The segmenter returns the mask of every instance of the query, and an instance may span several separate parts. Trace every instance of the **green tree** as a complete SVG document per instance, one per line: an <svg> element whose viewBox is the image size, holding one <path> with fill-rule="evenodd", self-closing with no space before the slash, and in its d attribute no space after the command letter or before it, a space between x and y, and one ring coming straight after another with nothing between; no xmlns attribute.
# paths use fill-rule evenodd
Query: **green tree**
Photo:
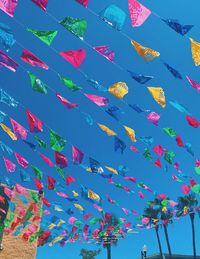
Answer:
<svg viewBox="0 0 200 259"><path fill-rule="evenodd" d="M195 217L195 209L197 208L198 204L198 202L194 194L190 194L184 196L178 197L178 203L176 207L178 211L177 211L176 215L179 217L186 216L184 215L189 215L191 223L192 231L192 236L193 252L193 256L196 257L196 246L195 229L195 225L194 221Z"/></svg>
<svg viewBox="0 0 200 259"><path fill-rule="evenodd" d="M100 250L96 251L91 250L81 249L80 254L81 257L82 255L82 259L95 259L95 255L96 257L100 252Z"/></svg>

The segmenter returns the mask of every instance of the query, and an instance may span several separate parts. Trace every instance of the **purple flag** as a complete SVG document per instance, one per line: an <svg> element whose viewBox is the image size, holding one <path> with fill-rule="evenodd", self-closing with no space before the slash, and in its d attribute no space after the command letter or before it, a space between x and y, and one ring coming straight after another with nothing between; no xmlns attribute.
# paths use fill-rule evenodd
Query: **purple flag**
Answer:
<svg viewBox="0 0 200 259"><path fill-rule="evenodd" d="M82 163L82 161L84 157L84 153L76 147L72 145L72 155L73 163L77 165Z"/></svg>
<svg viewBox="0 0 200 259"><path fill-rule="evenodd" d="M46 8L48 4L48 0L32 0L32 2L33 2L38 6L44 11L46 11Z"/></svg>
<svg viewBox="0 0 200 259"><path fill-rule="evenodd" d="M14 72L16 72L18 65L17 63L4 53L1 50L0 53L0 67L4 66L5 67L9 69Z"/></svg>
<svg viewBox="0 0 200 259"><path fill-rule="evenodd" d="M37 57L31 52L27 49L24 49L22 54L21 56L21 60L25 61L24 62L29 64L33 66L37 66L42 68L48 70L48 68L49 68L47 64L46 64Z"/></svg>

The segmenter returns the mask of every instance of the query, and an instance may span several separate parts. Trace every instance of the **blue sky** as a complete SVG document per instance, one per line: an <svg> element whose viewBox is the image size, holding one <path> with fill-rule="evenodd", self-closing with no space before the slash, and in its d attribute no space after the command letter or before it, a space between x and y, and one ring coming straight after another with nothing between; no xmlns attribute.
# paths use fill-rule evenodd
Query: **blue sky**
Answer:
<svg viewBox="0 0 200 259"><path fill-rule="evenodd" d="M126 142L128 147L131 143L120 125L126 125L134 128L138 136L153 136L155 145L160 144L176 153L176 161L181 162L181 167L184 173L193 176L198 180L198 176L194 172L194 158L200 158L199 149L200 145L199 130L188 126L184 115L168 104L164 110L154 101L148 92L145 85L140 85L131 79L127 72L122 71L92 50L81 41L59 25L30 1L20 1L15 14L15 20L0 12L1 21L11 27L18 43L27 48L49 65L52 70L47 71L31 67L20 60L22 48L16 43L8 54L25 68L35 74L42 80L72 102L78 103L81 111L89 113L95 121L106 125L118 133L118 136ZM123 155L114 152L113 139L106 136L96 125L90 127L77 110L68 110L63 106L59 102L51 92L46 96L33 92L27 74L20 67L16 74L4 69L0 69L0 85L9 93L48 125L86 153L103 164L118 168L119 165L126 165L129 169L128 175L135 176L139 181L143 181L158 193L166 193L173 199L182 194L180 184L172 180L171 176L177 172L171 168L166 172L157 168L140 156L131 152L127 149ZM124 68L139 73L155 76L148 86L159 86L164 89L167 101L176 100L187 108L195 118L200 119L198 93L190 87L187 81L175 79L162 64L159 59L146 64L133 49L129 41L118 32L111 28L74 1L54 0L49 0L48 12L59 20L67 16L87 19L88 25L85 40L94 46L103 45L109 45L116 53L115 61ZM124 112L122 119L119 124L101 109L91 102L80 93L74 93L69 91L61 84L53 70L69 77L75 82L82 87L85 93L101 95L91 87L79 72L63 59L52 50L62 51L73 50L85 47L88 56L81 67L91 78L95 79L107 88L118 81L125 81L129 88L129 94L125 97L126 101L157 112L161 115L160 126L156 127L147 121L144 116L136 113L114 97L107 93L103 95L109 98L111 103L121 108ZM153 15L140 28L132 28L128 15L127 1L115 0L114 3L124 10L127 14L127 18L123 32L142 44L160 52L162 59L178 70L184 75L188 75L196 81L200 81L198 76L199 68L195 67L192 59L189 38L181 36L169 28L157 17ZM87 185L103 197L103 205L107 211L114 212L120 217L125 217L120 207L111 206L105 199L106 193L119 202L121 206L136 210L141 213L147 200L153 197L145 191L145 201L137 197L137 189L133 184L125 182L119 177L114 177L115 182L121 182L136 191L136 195L130 195L106 183L104 179L95 175L88 174L79 167L71 165L65 171L75 177L77 181L72 187L67 187L67 194L73 189L80 190L80 184ZM188 35L200 42L199 33L200 29L198 14L200 3L192 0L188 9L188 1L171 0L163 2L146 1L140 1L161 17L178 19L182 24L194 24L195 26ZM113 258L118 259L137 258L144 243L148 245L149 253L153 253L158 251L154 230L147 230L137 234L128 235L126 239L113 248ZM189 218L184 218L169 226L169 233L173 252L190 254L192 247L187 237L190 233L190 227ZM50 258L67 258L74 259L79 258L79 252L82 247L89 249L95 249L96 245L88 244L67 244L63 249L58 246L50 247L46 246L38 249L37 258L42 259L47 257L51 253ZM13 143L4 133L0 132L0 139L30 160L30 163L36 165L47 174L57 177L54 170L48 168L37 155L21 142ZM25 27L41 30L59 30L58 35L52 45L52 49L48 47L31 34L25 31ZM165 135L162 131L162 127L172 127L180 134L183 140L192 144L196 156L193 157L183 149L177 147L174 140ZM0 103L1 110L28 128L24 109L12 109ZM97 13L113 2L108 0L91 1L90 8ZM87 201L81 200L81 204L94 215L98 214ZM0 166L1 172L1 180L6 172L1 158ZM40 136L48 141L48 132L46 128ZM127 219L133 223L137 222L135 216L131 215ZM53 159L53 153L48 149L44 154ZM138 141L137 147L142 151L146 146ZM9 177L14 181L19 181L19 176L16 174ZM200 236L198 231L197 236L197 250L200 254L199 242ZM57 198L66 208L71 207L70 203L63 203L61 199ZM55 198L54 194L47 192L50 201ZM164 238L162 233L163 250L167 251ZM70 154L70 145L66 146L66 155ZM105 249L97 258L105 258ZM196 225L199 230L199 218L196 218ZM59 216L65 220L66 216L64 213ZM15 21L19 21L24 27ZM77 217L81 216L77 211ZM34 187L33 184L27 187Z"/></svg>

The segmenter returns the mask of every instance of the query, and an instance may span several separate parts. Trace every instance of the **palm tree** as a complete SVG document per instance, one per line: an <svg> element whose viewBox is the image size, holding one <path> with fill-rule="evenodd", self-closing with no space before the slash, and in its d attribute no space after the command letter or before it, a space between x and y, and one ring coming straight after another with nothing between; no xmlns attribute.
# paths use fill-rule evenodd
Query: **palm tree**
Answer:
<svg viewBox="0 0 200 259"><path fill-rule="evenodd" d="M155 228L156 236L158 244L160 255L161 258L163 258L163 255L161 243L159 233L159 209L153 206L154 202L149 202L149 206L144 210L143 217L149 218L149 223L148 223L149 225L154 227Z"/></svg>
<svg viewBox="0 0 200 259"><path fill-rule="evenodd" d="M193 252L193 256L196 257L196 248L195 231L195 226L194 222L195 216L195 210L198 204L198 202L194 194L191 194L179 197L178 198L178 203L176 207L178 211L177 211L176 215L179 217L184 216L189 214L191 223L192 231Z"/></svg>
<svg viewBox="0 0 200 259"><path fill-rule="evenodd" d="M81 255L83 259L95 259L95 255L96 257L100 252L100 250L96 251L89 250L83 249L81 249L80 254Z"/></svg>
<svg viewBox="0 0 200 259"><path fill-rule="evenodd" d="M113 245L117 245L119 237L119 231L121 223L121 222L114 214L108 215L110 216L105 219L105 217L104 217L100 220L101 224L101 230L99 233L98 242L99 244L103 244L103 247L107 249L107 259L111 259L111 246Z"/></svg>

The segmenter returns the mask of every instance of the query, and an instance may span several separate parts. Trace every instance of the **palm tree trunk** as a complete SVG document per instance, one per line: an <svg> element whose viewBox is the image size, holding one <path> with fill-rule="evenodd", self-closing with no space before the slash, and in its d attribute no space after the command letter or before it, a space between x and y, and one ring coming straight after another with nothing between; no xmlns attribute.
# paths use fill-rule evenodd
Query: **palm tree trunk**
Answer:
<svg viewBox="0 0 200 259"><path fill-rule="evenodd" d="M156 234L157 239L160 253L161 258L163 258L163 256L161 244L159 233L159 231L158 233L159 229L157 225L155 228Z"/></svg>
<svg viewBox="0 0 200 259"><path fill-rule="evenodd" d="M107 249L107 259L111 259L111 245L109 244L108 243L106 247Z"/></svg>
<svg viewBox="0 0 200 259"><path fill-rule="evenodd" d="M171 249L168 235L167 227L168 226L164 224L164 231L167 244L169 256L171 257Z"/></svg>
<svg viewBox="0 0 200 259"><path fill-rule="evenodd" d="M192 213L191 212L190 217L192 228L192 235L193 249L193 256L196 257L196 247L195 232L194 219L195 215L196 214Z"/></svg>

